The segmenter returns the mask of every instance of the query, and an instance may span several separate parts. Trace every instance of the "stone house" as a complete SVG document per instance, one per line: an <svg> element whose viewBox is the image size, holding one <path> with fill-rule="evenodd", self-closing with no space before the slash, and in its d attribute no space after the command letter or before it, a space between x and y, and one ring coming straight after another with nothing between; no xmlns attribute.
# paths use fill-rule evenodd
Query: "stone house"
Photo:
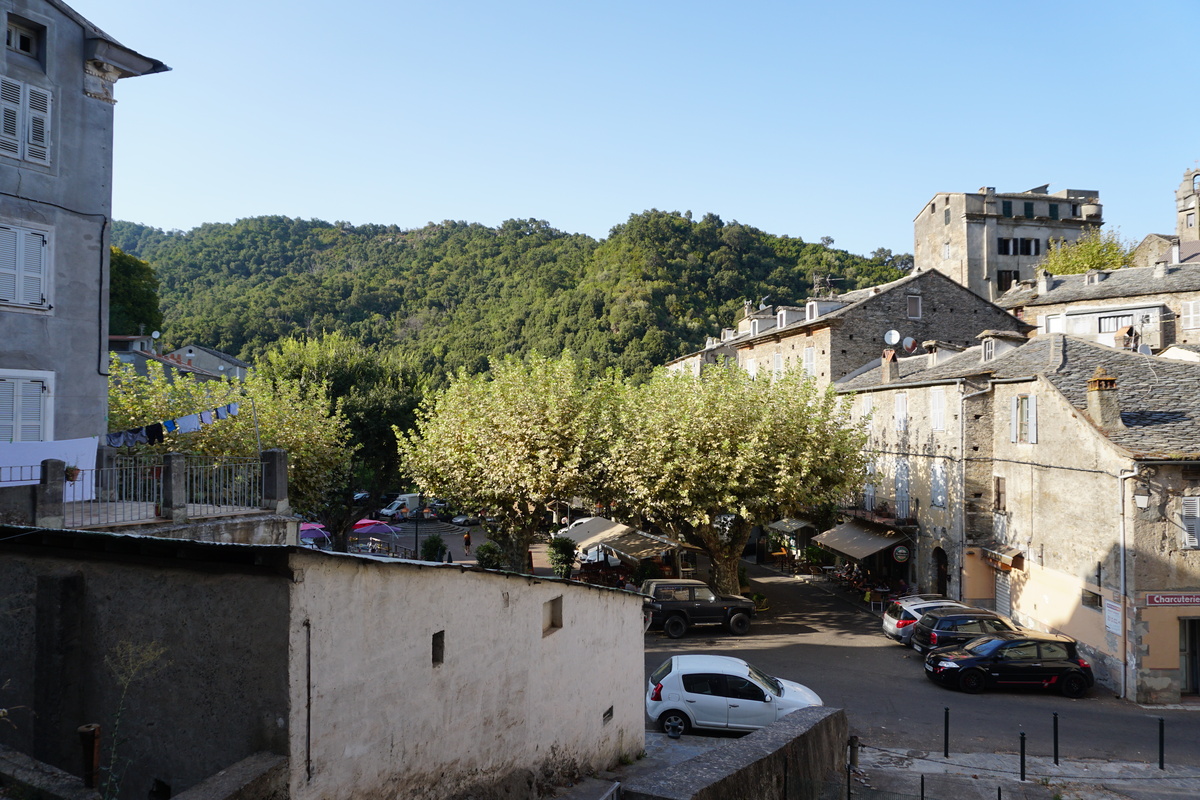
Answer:
<svg viewBox="0 0 1200 800"><path fill-rule="evenodd" d="M437 798L530 796L533 786L605 768L641 752L644 745L642 597L634 593L533 576L489 572L458 566L329 553L298 547L219 544L111 534L42 530L33 538L0 528L0 645L11 725L0 725L0 743L77 776L84 770L77 727L99 723L103 762L115 736L125 765L121 798L170 797L265 753L275 772L250 776L273 786L237 796L304 798ZM113 725L121 699L120 676L105 663L124 644L162 650L132 676L117 730Z"/></svg>
<svg viewBox="0 0 1200 800"><path fill-rule="evenodd" d="M922 590L941 590L968 603L993 607L1031 628L1064 633L1079 640L1103 685L1138 702L1177 702L1181 694L1200 694L1200 397L1196 393L1200 364L1162 360L1059 334L1046 335L1019 346L1020 338L987 332L980 345L940 361L936 355L902 361L842 382L838 391L857 394L854 413L869 429L869 447L875 455L873 502L908 494L916 531L911 578Z"/></svg>
<svg viewBox="0 0 1200 800"><path fill-rule="evenodd" d="M0 63L0 185L0 323L6 342L0 353L0 442L44 442L96 436L105 432L108 361L107 323L108 307L109 233L111 206L114 85L120 79L165 71L167 67L122 45L59 0L5 0L0 6L6 25L7 45Z"/></svg>
<svg viewBox="0 0 1200 800"><path fill-rule="evenodd" d="M1105 345L1128 349L1147 348L1153 354L1174 344L1200 344L1200 265L1199 261L1188 263L1161 263L1148 267L1130 267L1114 270L1099 270L1077 275L1055 275L1041 269L1035 279L1017 284L997 300L997 304L1029 323L1036 323L1036 334L1061 333L1087 338Z"/></svg>
<svg viewBox="0 0 1200 800"><path fill-rule="evenodd" d="M1025 192L999 193L992 187L983 187L976 193L939 193L930 200L914 219L914 265L916 269L940 271L985 299L995 301L1015 282L1031 278L1052 240L1076 241L1088 227L1102 226L1102 208L1096 191L1069 189L1050 194L1047 184Z"/></svg>
<svg viewBox="0 0 1200 800"><path fill-rule="evenodd" d="M1176 231L1174 235L1162 234L1148 234L1133 252L1134 266L1153 266L1160 264L1200 263L1200 226L1197 219L1200 209L1200 168L1186 170L1176 193Z"/></svg>
<svg viewBox="0 0 1200 800"><path fill-rule="evenodd" d="M793 307L760 305L757 309L747 300L743 313L735 328L723 328L720 337L708 337L703 348L665 363L666 369L673 372L684 372L698 377L704 368L722 363L727 360L736 360L735 342L752 337L797 318L803 311Z"/></svg>
<svg viewBox="0 0 1200 800"><path fill-rule="evenodd" d="M894 331L915 350L919 342L936 339L952 346L967 347L981 329L996 328L1024 331L1025 327L1021 321L937 271L917 271L894 282L825 298L810 298L803 309L778 309L774 323L764 331L741 336L728 342L736 354L737 365L754 375L776 373L792 369L803 369L824 387L872 362L877 363L888 331Z"/></svg>
<svg viewBox="0 0 1200 800"><path fill-rule="evenodd" d="M215 374L224 378L241 380L245 378L252 365L238 358L205 346L194 343L177 349L166 355L169 359L188 368L200 369L209 374Z"/></svg>

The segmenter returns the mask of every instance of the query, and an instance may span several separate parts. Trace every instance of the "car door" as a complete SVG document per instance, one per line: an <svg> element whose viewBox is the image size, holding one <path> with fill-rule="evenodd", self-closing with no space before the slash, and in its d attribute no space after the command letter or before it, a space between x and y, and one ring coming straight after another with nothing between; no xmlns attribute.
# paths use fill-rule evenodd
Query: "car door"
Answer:
<svg viewBox="0 0 1200 800"><path fill-rule="evenodd" d="M1045 672L1040 656L1037 641L1015 641L1000 648L995 655L992 666L988 671L996 685L1024 685L1041 684L1045 678Z"/></svg>
<svg viewBox="0 0 1200 800"><path fill-rule="evenodd" d="M725 676L720 674L698 673L682 675L683 692L682 697L697 726L709 728L727 728L729 708L725 685Z"/></svg>
<svg viewBox="0 0 1200 800"><path fill-rule="evenodd" d="M715 594L706 586L692 587L692 602L690 610L690 615L694 623L718 623L723 621L724 611Z"/></svg>
<svg viewBox="0 0 1200 800"><path fill-rule="evenodd" d="M955 644L962 645L989 632L984 627L982 623L979 619L965 619L957 622L954 626L954 630L948 642L951 641Z"/></svg>
<svg viewBox="0 0 1200 800"><path fill-rule="evenodd" d="M728 726L732 729L741 729L754 730L775 722L777 705L774 697L750 678L744 676L726 675L724 684L728 710L727 714Z"/></svg>

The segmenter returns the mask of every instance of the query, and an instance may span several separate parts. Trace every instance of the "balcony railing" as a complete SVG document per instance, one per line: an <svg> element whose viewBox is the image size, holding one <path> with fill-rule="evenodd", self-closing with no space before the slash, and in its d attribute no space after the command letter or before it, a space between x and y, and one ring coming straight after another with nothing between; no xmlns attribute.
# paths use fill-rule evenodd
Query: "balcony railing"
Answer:
<svg viewBox="0 0 1200 800"><path fill-rule="evenodd" d="M845 499L839 508L843 514L879 524L900 527L915 526L917 522L918 502L917 498L901 498L900 504L890 498L880 498L871 494L857 493Z"/></svg>

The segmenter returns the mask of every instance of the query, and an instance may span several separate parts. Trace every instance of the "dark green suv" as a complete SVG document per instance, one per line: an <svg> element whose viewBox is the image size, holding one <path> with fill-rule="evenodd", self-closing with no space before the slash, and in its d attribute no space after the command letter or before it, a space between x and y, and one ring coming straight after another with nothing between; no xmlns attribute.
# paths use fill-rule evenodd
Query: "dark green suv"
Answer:
<svg viewBox="0 0 1200 800"><path fill-rule="evenodd" d="M653 598L645 604L650 614L650 627L661 627L669 638L681 638L690 626L700 624L724 624L735 636L748 633L755 610L754 601L735 595L718 596L702 581L688 579L650 581L645 591Z"/></svg>

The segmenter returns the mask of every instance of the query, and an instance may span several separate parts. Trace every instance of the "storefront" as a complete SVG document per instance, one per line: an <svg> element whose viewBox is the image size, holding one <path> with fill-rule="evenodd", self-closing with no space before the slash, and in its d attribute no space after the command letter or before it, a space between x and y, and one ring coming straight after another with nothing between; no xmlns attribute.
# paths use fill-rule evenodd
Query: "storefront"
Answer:
<svg viewBox="0 0 1200 800"><path fill-rule="evenodd" d="M812 538L814 544L856 563L865 575L881 580L910 583L909 572L912 555L912 544L909 536L901 532L856 519L849 519L841 524Z"/></svg>

